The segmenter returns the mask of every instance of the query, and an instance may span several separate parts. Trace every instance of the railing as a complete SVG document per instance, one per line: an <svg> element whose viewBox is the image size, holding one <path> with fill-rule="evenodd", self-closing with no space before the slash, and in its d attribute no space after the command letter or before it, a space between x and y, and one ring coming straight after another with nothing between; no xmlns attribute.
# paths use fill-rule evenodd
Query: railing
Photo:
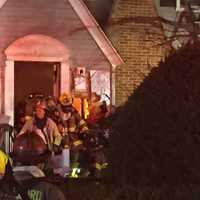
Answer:
<svg viewBox="0 0 200 200"><path fill-rule="evenodd" d="M9 125L10 124L6 124L2 123L4 124L0 124L0 145L6 153L8 153L12 152L13 145L13 141L15 132L13 126Z"/></svg>

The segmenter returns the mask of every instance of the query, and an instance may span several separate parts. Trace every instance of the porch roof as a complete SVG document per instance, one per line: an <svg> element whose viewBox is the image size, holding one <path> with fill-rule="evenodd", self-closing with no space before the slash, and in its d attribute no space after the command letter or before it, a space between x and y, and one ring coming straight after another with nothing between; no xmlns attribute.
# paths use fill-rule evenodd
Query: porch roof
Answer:
<svg viewBox="0 0 200 200"><path fill-rule="evenodd" d="M123 64L123 60L112 45L108 38L107 38L105 34L96 21L90 12L87 7L82 0L64 0L69 3L71 3L70 4L77 15L82 22L84 26L92 37L99 48L103 53L109 62L112 66L114 68L119 65ZM7 0L0 0L0 10L6 2Z"/></svg>
<svg viewBox="0 0 200 200"><path fill-rule="evenodd" d="M113 67L115 67L121 64L123 64L123 60L112 45L110 41L106 36L105 34L96 21L90 12L87 7L83 2L82 0L68 0L84 25L93 38L97 44L109 61Z"/></svg>

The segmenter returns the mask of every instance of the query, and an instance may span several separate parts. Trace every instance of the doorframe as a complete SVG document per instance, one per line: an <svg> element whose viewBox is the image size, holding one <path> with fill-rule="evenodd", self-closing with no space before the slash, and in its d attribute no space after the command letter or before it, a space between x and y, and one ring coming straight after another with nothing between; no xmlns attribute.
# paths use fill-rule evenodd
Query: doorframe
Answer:
<svg viewBox="0 0 200 200"><path fill-rule="evenodd" d="M61 82L60 84L61 76L61 68L60 63L58 64L59 63L54 63L53 66L53 77L54 75L53 80L53 95L56 97L60 96L60 86Z"/></svg>
<svg viewBox="0 0 200 200"><path fill-rule="evenodd" d="M14 93L15 95L14 86L15 81L14 79L14 75L15 61L19 61L19 60L6 60L5 75L5 81L4 86L5 84L4 99L4 110L6 115L10 116L10 124L13 125L14 125ZM71 93L70 88L70 68L69 63L65 62L61 62L60 67L60 93L67 92L67 93ZM44 62L44 61L45 60L41 61ZM50 62L49 60L48 62ZM57 60L56 62L58 62Z"/></svg>
<svg viewBox="0 0 200 200"><path fill-rule="evenodd" d="M5 65L4 93L4 108L5 114L10 117L10 124L14 126L14 96L15 92L14 89L14 61L29 61L52 62L60 62L60 93L66 92L71 93L70 78L70 65L69 52L67 48L59 41L55 39L48 36L42 35L29 35L18 39L11 44L5 51L6 58ZM49 54L45 52L45 49L49 49L51 50ZM52 56L52 52L54 53L55 50L55 56ZM31 54L27 54L28 51ZM37 44L38 41L38 46ZM44 41L44 46L43 44Z"/></svg>
<svg viewBox="0 0 200 200"><path fill-rule="evenodd" d="M49 78L51 78L51 85L46 85L50 91L49 90L48 95L51 95L55 97L59 97L60 93L60 86L61 66L61 62L55 62L33 61L20 61L14 60L14 92L20 92L21 90L26 88L26 91L28 88L29 93L39 91L36 86L35 88L33 83L33 86L34 90L32 91L27 87L26 86L26 82L23 81L24 74L26 74L27 78L33 82L32 76L30 72L29 74L29 71L25 71L30 64L32 63L32 72L35 71L35 77L36 79L40 72L40 75L43 76L39 70L46 66L50 71ZM20 85L17 84L16 79L16 72L15 70L21 67L22 65L23 72L21 69L20 76L22 81ZM17 102L15 100L16 96L15 94L14 97L14 106L16 106L16 103L19 103L19 98ZM37 64L42 65L38 68ZM45 94L45 91L43 91L42 94ZM45 81L44 78L43 81Z"/></svg>

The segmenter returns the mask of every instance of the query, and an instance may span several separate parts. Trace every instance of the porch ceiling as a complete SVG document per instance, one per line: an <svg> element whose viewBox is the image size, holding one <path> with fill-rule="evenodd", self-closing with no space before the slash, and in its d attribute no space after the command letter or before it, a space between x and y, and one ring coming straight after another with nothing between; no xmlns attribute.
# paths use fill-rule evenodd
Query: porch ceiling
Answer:
<svg viewBox="0 0 200 200"><path fill-rule="evenodd" d="M65 0L61 1L47 0L48 4L42 1L37 1L37 4L33 0L31 4L22 4L22 2L17 0L16 1L0 0L0 20L4 22L2 26L3 30L0 34L0 49L5 50L11 41L13 42L21 37L34 33L46 35L56 39L62 43L70 52L69 57L71 61L71 66L82 66L90 69L105 70L107 71L114 67L123 63L121 58L111 44L85 5L81 0ZM14 24L20 21L17 31L13 31ZM12 12L14 8L16 12ZM55 11L59 11L59 15ZM9 18L7 17L9 11ZM41 8L40 12L37 11ZM20 48L17 47L19 52Z"/></svg>

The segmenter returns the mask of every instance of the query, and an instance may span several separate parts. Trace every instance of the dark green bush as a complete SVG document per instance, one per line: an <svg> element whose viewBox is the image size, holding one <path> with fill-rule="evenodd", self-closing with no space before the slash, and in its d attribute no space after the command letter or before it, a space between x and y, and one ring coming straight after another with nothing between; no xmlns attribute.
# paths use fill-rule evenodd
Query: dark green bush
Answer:
<svg viewBox="0 0 200 200"><path fill-rule="evenodd" d="M129 185L124 185L124 186L113 191L109 197L104 200L187 200L191 199L194 200L198 200L200 196L200 187L196 185L187 185L176 187L164 185L157 187L148 186L144 187L136 187Z"/></svg>
<svg viewBox="0 0 200 200"><path fill-rule="evenodd" d="M129 98L125 105L118 110L111 118L112 125L114 130L109 157L111 163L109 179L118 185L128 184L149 186L176 185L194 183L200 183L200 113L200 43L196 43L187 45L178 51L173 53L166 58L165 61L160 63L159 67L154 68L150 74L141 85Z"/></svg>
<svg viewBox="0 0 200 200"><path fill-rule="evenodd" d="M200 196L200 43L190 44L168 56L165 61L160 63L159 67L153 69L150 74L141 85L129 98L125 105L121 107L106 121L107 125L111 125L114 131L111 141L108 154L109 162L109 171L107 174L106 182L98 184L92 183L83 183L69 182L67 192L68 199L79 200L160 200L198 200Z"/></svg>

